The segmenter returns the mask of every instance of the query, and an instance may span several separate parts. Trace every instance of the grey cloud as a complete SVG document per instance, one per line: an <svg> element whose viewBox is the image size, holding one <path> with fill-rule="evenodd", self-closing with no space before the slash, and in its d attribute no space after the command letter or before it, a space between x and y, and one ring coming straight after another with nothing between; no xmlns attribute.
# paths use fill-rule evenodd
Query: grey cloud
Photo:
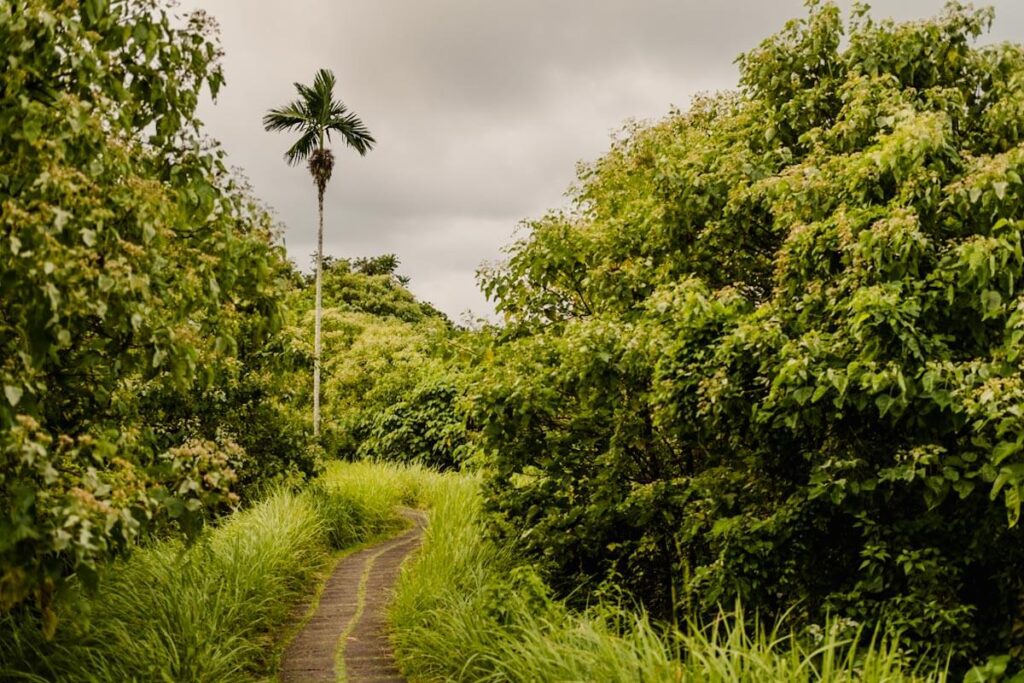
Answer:
<svg viewBox="0 0 1024 683"><path fill-rule="evenodd" d="M292 81L308 81L318 67L332 68L339 78L339 95L369 125L380 145L365 158L337 149L338 167L327 195L326 251L339 256L397 252L417 294L457 318L467 307L484 314L490 309L475 286L474 273L480 261L496 259L520 222L562 205L577 161L596 158L626 118L659 118L673 105L686 106L697 92L736 87L735 57L804 11L802 0L291 0L182 0L182 10L203 7L220 20L228 84L217 103L202 107L209 133L223 142L232 162L246 170L258 195L275 208L285 225L289 254L305 269L313 248L314 191L305 169L285 167L281 155L289 143L287 136L264 133L259 120L265 110L293 98ZM997 24L989 40L1024 40L1024 2L997 0ZM941 12L944 0L883 0L874 3L876 16L919 17Z"/></svg>

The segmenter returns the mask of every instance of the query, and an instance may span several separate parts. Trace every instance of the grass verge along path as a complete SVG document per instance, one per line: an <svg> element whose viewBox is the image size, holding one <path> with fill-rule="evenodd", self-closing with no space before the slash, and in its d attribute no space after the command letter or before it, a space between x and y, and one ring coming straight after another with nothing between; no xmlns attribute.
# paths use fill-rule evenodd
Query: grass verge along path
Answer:
<svg viewBox="0 0 1024 683"><path fill-rule="evenodd" d="M281 679L282 683L334 683L342 673L349 683L369 682L382 683L403 681L395 665L388 638L386 610L403 561L420 543L425 522L424 513L405 509L402 514L413 524L410 529L390 540L371 546L342 559L335 568L324 589L315 613L286 649L282 660Z"/></svg>
<svg viewBox="0 0 1024 683"><path fill-rule="evenodd" d="M574 609L555 595L536 568L510 548L487 539L479 477L472 475L445 475L431 483L424 501L430 505L430 520L422 549L401 573L391 614L396 654L402 670L411 680L434 683L535 683L539 681L595 681L611 683L953 683L942 659L913 662L901 651L898 634L845 633L835 620L821 624L817 635L791 630L787 623L765 623L735 607L724 609L716 620L705 623L682 623L678 628L654 621L642 612L631 610L628 600L593 600L586 609Z"/></svg>

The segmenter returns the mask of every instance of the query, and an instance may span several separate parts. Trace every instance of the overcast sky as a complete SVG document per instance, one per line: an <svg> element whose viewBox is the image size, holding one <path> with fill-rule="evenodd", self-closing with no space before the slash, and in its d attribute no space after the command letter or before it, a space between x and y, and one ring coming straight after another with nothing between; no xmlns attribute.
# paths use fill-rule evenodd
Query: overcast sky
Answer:
<svg viewBox="0 0 1024 683"><path fill-rule="evenodd" d="M379 142L366 158L336 146L337 165L326 198L325 252L339 257L397 253L414 292L458 321L466 310L488 315L492 309L476 286L475 272L481 262L500 258L501 248L512 240L518 223L565 204L564 193L574 179L576 161L598 158L624 120L659 118L674 104L685 108L695 93L736 87L735 57L804 11L802 0L182 0L181 8L203 7L220 21L227 84L216 103L202 106L208 132L224 144L232 164L240 167L286 226L287 251L301 268L309 270L315 243L315 191L305 167L287 167L281 158L292 136L263 132L261 114L294 98L293 81L310 82L317 68L332 68L338 79L337 96L362 118ZM1024 41L1024 0L994 0L996 24L987 40ZM877 0L872 3L876 17L919 18L940 12L944 0Z"/></svg>

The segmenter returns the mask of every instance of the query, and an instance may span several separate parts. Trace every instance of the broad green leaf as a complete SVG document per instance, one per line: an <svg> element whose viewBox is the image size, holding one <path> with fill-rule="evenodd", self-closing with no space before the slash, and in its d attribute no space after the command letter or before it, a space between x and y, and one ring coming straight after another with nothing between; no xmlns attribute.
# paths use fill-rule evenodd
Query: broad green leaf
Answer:
<svg viewBox="0 0 1024 683"><path fill-rule="evenodd" d="M17 386L5 384L4 387L4 394L9 404L13 407L17 406L23 395L23 389Z"/></svg>

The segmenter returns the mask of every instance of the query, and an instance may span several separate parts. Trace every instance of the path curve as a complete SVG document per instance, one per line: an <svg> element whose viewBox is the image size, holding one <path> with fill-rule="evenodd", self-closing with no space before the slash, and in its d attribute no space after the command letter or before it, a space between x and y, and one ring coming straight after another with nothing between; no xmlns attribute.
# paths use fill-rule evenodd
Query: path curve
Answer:
<svg viewBox="0 0 1024 683"><path fill-rule="evenodd" d="M284 683L334 683L340 679L351 683L402 683L404 679L396 668L388 636L386 610L403 561L421 542L426 519L425 513L403 508L402 515L413 523L411 528L396 537L349 555L339 562L326 584L315 613L286 649L282 659L280 680Z"/></svg>

